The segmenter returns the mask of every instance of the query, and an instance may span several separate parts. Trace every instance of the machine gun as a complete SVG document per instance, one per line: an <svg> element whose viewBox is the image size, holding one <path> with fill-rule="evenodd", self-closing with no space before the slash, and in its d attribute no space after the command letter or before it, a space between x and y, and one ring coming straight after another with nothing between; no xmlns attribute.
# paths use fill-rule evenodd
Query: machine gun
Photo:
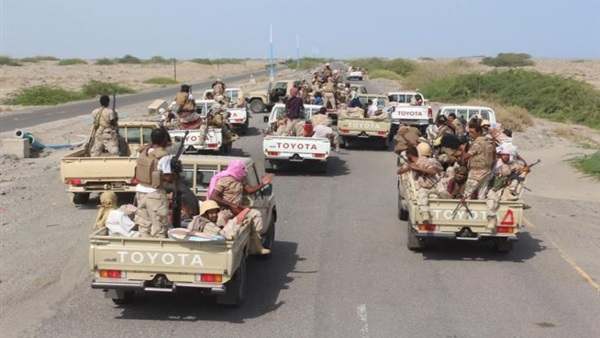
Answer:
<svg viewBox="0 0 600 338"><path fill-rule="evenodd" d="M181 226L181 191L179 187L181 175L181 173L183 170L181 163L179 159L184 149L184 141L189 133L189 131L185 131L182 141L175 156L171 160L170 166L175 176L175 180L173 196L172 217L172 221L173 227L177 228Z"/></svg>

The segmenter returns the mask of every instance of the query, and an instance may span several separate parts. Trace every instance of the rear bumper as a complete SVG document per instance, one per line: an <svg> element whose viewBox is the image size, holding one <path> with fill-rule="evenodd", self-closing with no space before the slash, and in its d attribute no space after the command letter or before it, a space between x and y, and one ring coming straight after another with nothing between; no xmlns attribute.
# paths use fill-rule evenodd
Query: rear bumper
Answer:
<svg viewBox="0 0 600 338"><path fill-rule="evenodd" d="M178 289L200 289L205 291L209 291L213 294L224 294L226 289L224 285L219 284L201 283L184 283L174 282L171 287L166 287L162 288L145 286L145 281L131 281L123 280L117 281L98 279L94 279L91 284L92 289L113 290L134 291L157 292L174 292Z"/></svg>
<svg viewBox="0 0 600 338"><path fill-rule="evenodd" d="M478 241L483 240L496 239L500 238L505 239L509 241L518 241L519 239L516 232L512 234L496 233L473 233L472 236L459 236L457 233L447 232L421 231L417 231L416 237L425 239L430 238L444 239L457 240Z"/></svg>
<svg viewBox="0 0 600 338"><path fill-rule="evenodd" d="M121 192L135 192L135 185L112 186L112 185L108 183L103 185L83 186L68 186L65 192L74 193L89 193L100 192L111 191L116 193Z"/></svg>
<svg viewBox="0 0 600 338"><path fill-rule="evenodd" d="M290 158L290 156L285 156L281 157L265 157L265 159L273 163L273 162L277 162L279 163L283 162L294 163L320 163L327 162L327 157L325 158L318 158L320 159L312 158Z"/></svg>

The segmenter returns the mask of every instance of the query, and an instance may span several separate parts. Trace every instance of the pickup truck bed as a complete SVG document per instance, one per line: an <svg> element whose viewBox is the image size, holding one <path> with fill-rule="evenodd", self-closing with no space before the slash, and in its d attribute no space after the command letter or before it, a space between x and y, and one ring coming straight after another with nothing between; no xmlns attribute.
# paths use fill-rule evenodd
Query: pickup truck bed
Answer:
<svg viewBox="0 0 600 338"><path fill-rule="evenodd" d="M382 149L387 150L389 145L389 135L391 128L391 119L350 118L340 118L338 121L338 131L340 138L340 145L345 148L349 147L351 141L358 140L363 140L373 142L380 145Z"/></svg>
<svg viewBox="0 0 600 338"><path fill-rule="evenodd" d="M281 164L286 163L310 163L315 164L317 169L322 172L327 171L327 159L330 153L331 145L329 139L323 138L302 137L288 136L265 136L263 143L263 151L265 158L265 167L274 170L278 169Z"/></svg>

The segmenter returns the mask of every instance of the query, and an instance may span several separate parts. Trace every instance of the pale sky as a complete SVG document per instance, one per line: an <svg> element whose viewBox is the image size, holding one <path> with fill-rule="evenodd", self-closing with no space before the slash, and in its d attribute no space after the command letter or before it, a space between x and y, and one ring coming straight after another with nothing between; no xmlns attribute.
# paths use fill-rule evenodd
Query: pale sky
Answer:
<svg viewBox="0 0 600 338"><path fill-rule="evenodd" d="M369 56L410 58L429 57L493 56L501 52L529 53L534 57L585 59L600 58L600 0L422 0L416 1L388 0L319 0L284 1L258 0L202 1L181 1L147 0L143 1L91 0L0 0L0 54L18 58L44 55L62 58L78 58L89 59L121 57L128 54L144 59L154 56L183 59L202 58L269 58L269 24L273 26L274 58L295 58L298 35L301 56L352 58Z"/></svg>

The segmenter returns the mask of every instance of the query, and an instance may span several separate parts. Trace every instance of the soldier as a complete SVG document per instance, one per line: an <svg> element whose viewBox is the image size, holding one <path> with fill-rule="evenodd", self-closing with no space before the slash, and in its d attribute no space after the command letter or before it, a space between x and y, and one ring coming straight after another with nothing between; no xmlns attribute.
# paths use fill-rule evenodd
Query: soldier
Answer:
<svg viewBox="0 0 600 338"><path fill-rule="evenodd" d="M456 113L452 112L448 114L448 120L449 122L454 128L455 135L462 139L463 135L464 137L465 131L464 127L460 120L456 118Z"/></svg>
<svg viewBox="0 0 600 338"><path fill-rule="evenodd" d="M397 142L395 147L394 152L399 155L409 147L411 146L415 146L418 144L418 140L422 135L419 129L406 123L402 123L399 128L394 138Z"/></svg>
<svg viewBox="0 0 600 338"><path fill-rule="evenodd" d="M225 102L223 95L215 96L215 101L207 114L205 121L200 128L198 144L200 146L204 145L207 132L208 132L208 127L220 128L222 130L222 134L223 142L230 142L234 140L234 138L227 124L227 114L228 114Z"/></svg>
<svg viewBox="0 0 600 338"><path fill-rule="evenodd" d="M461 150L461 156L463 160L468 160L468 166L469 172L465 190L465 196L469 196L476 191L478 199L484 199L486 187L491 175L491 168L494 161L494 157L495 153L493 145L482 134L482 128L480 124L472 123L469 126L469 136L473 141L466 153L464 144Z"/></svg>
<svg viewBox="0 0 600 338"><path fill-rule="evenodd" d="M245 100L245 95L243 91L241 90L239 90L235 105L236 108L244 108L247 106L247 102Z"/></svg>
<svg viewBox="0 0 600 338"><path fill-rule="evenodd" d="M94 131L91 137L92 145L90 152L90 157L97 157L101 156L103 152L107 152L112 156L119 156L118 127L118 114L108 107L111 99L106 95L102 95L100 98L100 108L96 109L92 112L93 128Z"/></svg>
<svg viewBox="0 0 600 338"><path fill-rule="evenodd" d="M274 176L270 174L262 178L259 184L255 186L248 185L245 179L246 168L244 162L237 160L230 162L226 170L219 172L211 178L207 196L218 203L221 209L218 215L217 225L221 227L226 225L227 222L236 215L240 214L245 207L242 204L242 198L244 194L250 195L255 193L271 182ZM261 243L261 232L263 228L263 222L261 212L255 209L251 209L244 218L244 222L251 222L250 230L251 229L249 250L250 254L258 254L265 255L270 253L270 250L263 247Z"/></svg>
<svg viewBox="0 0 600 338"><path fill-rule="evenodd" d="M319 125L327 125L325 126L331 125L331 120L326 114L327 112L325 107L321 107L310 119L311 124L315 127Z"/></svg>
<svg viewBox="0 0 600 338"><path fill-rule="evenodd" d="M331 120L327 118L326 124L319 124L314 127L312 138L325 138L329 139L331 147L335 152L340 152L339 139L339 134L331 128Z"/></svg>
<svg viewBox="0 0 600 338"><path fill-rule="evenodd" d="M176 108L179 115L182 112L193 112L195 109L195 98L190 92L191 89L189 85L183 84L180 90L176 95L173 102L169 108L173 109Z"/></svg>
<svg viewBox="0 0 600 338"><path fill-rule="evenodd" d="M331 109L336 109L335 93L335 85L333 81L333 78L331 76L327 78L327 82L322 86L321 91L323 93L324 101L324 105L326 108L328 104L330 105Z"/></svg>
<svg viewBox="0 0 600 338"><path fill-rule="evenodd" d="M326 79L332 76L333 74L331 67L330 69L330 64L331 63L327 62L322 72L322 76Z"/></svg>
<svg viewBox="0 0 600 338"><path fill-rule="evenodd" d="M223 95L224 91L226 87L222 80L219 77L212 85L213 92L213 96L215 97L219 95Z"/></svg>
<svg viewBox="0 0 600 338"><path fill-rule="evenodd" d="M452 178L448 179L442 179L438 187L438 194L440 198L447 199L461 199L465 197L464 193L466 180L468 175L468 169L464 166L460 166L454 170L454 174ZM470 198L477 198L474 194Z"/></svg>
<svg viewBox="0 0 600 338"><path fill-rule="evenodd" d="M455 135L454 126L450 124L449 123L447 117L443 115L439 115L436 119L437 133L437 137L441 137L442 135L447 134Z"/></svg>
<svg viewBox="0 0 600 338"><path fill-rule="evenodd" d="M299 90L294 86L290 91L291 96L287 100L285 105L286 123L285 127L282 132L282 135L291 136L302 136L300 135L296 135L298 130L303 118L304 105L302 99L297 96Z"/></svg>
<svg viewBox="0 0 600 338"><path fill-rule="evenodd" d="M192 236L197 235L204 234L213 235L221 235L221 228L216 224L218 219L218 215L220 210L218 203L209 199L201 203L200 210L200 215L194 217L192 221L188 224L187 228Z"/></svg>
<svg viewBox="0 0 600 338"><path fill-rule="evenodd" d="M171 139L167 130L161 127L153 130L151 134L151 144L144 146L139 150L135 173L135 178L139 182L135 189L136 191L135 201L138 208L138 215L145 222L141 222L139 226L139 232L141 237L148 237L159 238L166 237L168 223L167 218L169 212L166 188L167 184L174 182L173 168L171 162L173 155L168 155L166 148L171 147Z"/></svg>
<svg viewBox="0 0 600 338"><path fill-rule="evenodd" d="M403 167L397 170L397 174L400 175L412 170L418 185L417 198L417 204L419 208L421 216L423 219L423 224L429 224L431 219L429 211L429 194L436 194L436 186L438 182L438 178L437 174L443 169L436 159L427 157L430 153L430 146L426 143L420 143L417 147L411 146L406 149L406 154L408 161Z"/></svg>

